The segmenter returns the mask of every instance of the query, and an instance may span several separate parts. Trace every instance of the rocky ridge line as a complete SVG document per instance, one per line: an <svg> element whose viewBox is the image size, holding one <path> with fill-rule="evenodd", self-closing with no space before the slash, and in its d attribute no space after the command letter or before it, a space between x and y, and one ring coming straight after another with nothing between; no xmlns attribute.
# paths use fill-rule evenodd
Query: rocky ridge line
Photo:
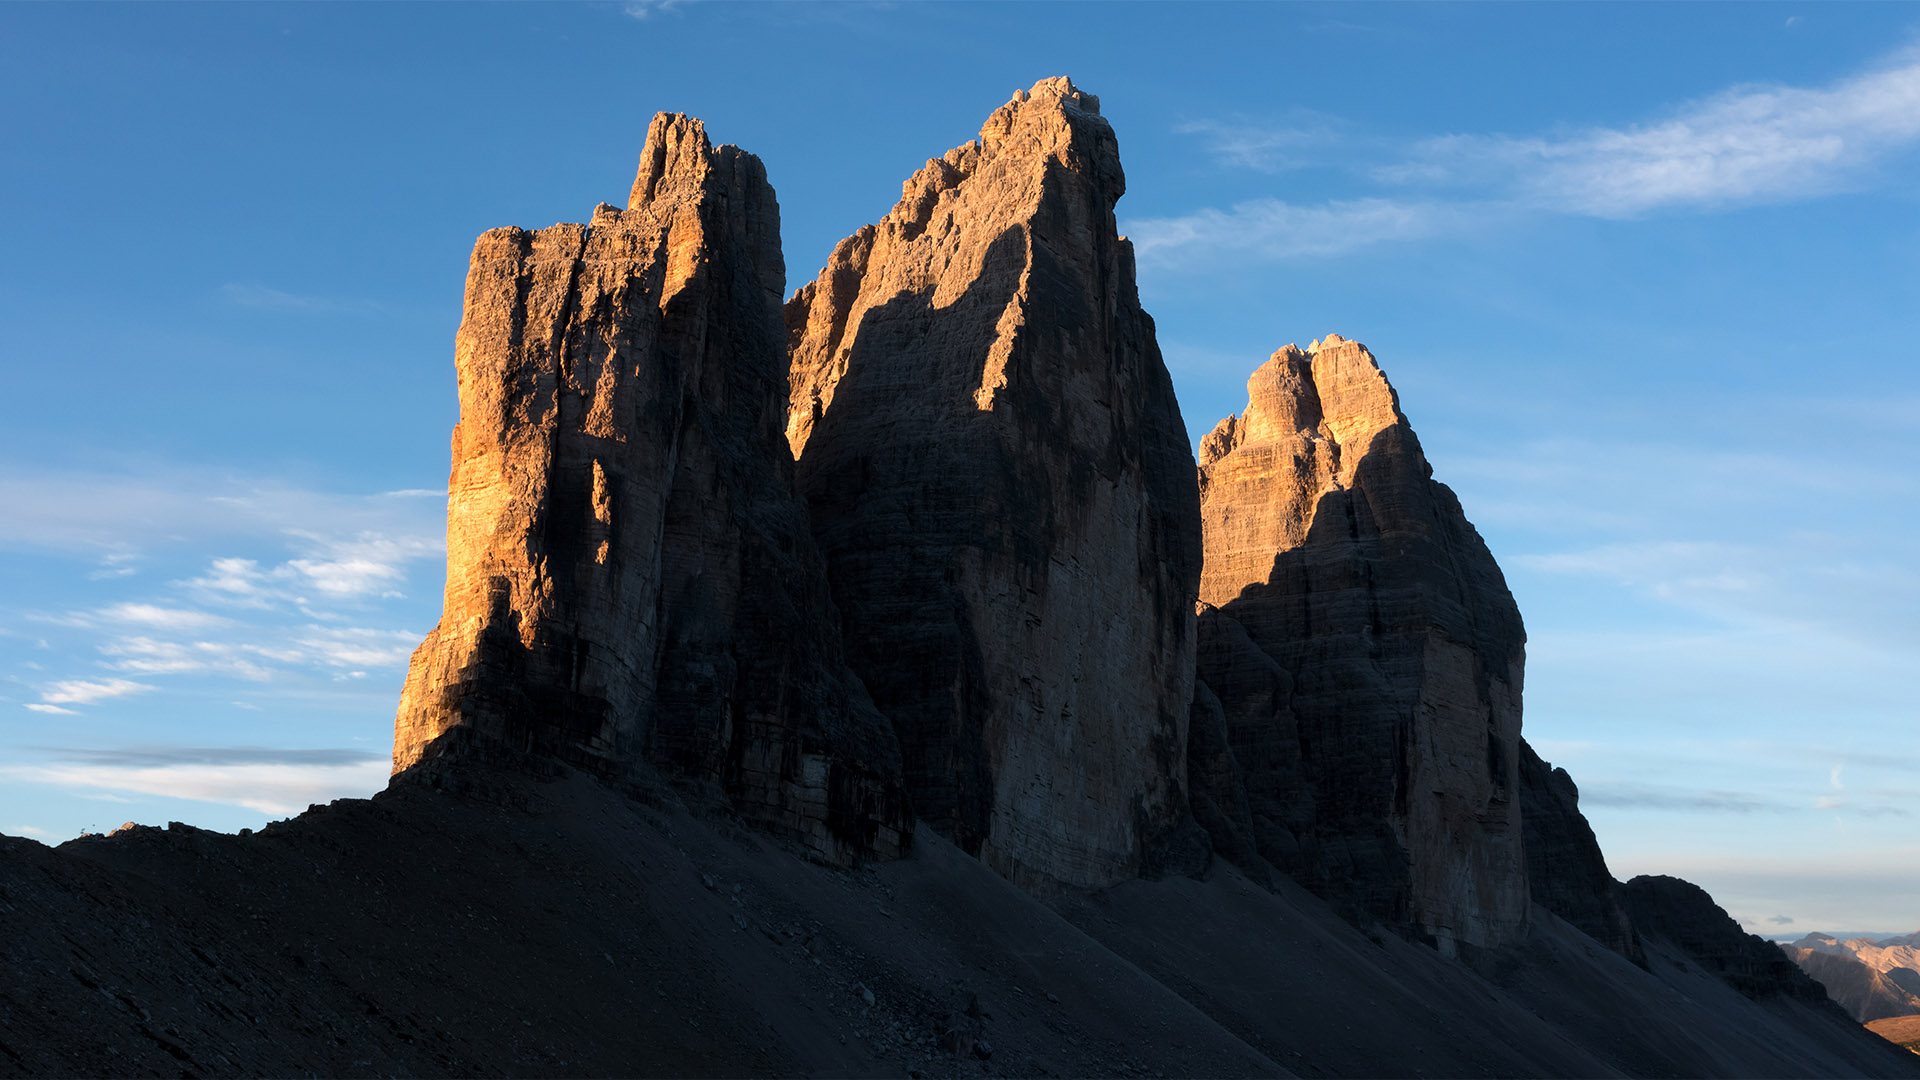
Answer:
<svg viewBox="0 0 1920 1080"><path fill-rule="evenodd" d="M462 412L452 440L446 597L442 620L415 653L396 718L395 773L448 753L512 753L636 784L664 774L692 798L731 806L747 818L799 837L827 859L898 853L910 831L894 735L840 657L835 617L781 434L786 398L778 203L758 159L731 146L713 147L698 120L662 113L652 121L627 210L602 204L588 224L490 231L476 241L456 349Z"/></svg>
<svg viewBox="0 0 1920 1080"><path fill-rule="evenodd" d="M848 658L899 735L916 813L1023 888L1093 887L1205 859L1205 841L1186 813L1185 725L1193 678L1193 591L1199 570L1198 516L1189 448L1168 374L1135 291L1132 246L1116 233L1113 209L1125 188L1115 136L1094 98L1059 77L1042 81L992 113L978 137L918 170L888 215L838 244L824 270L786 305L792 360L788 434L846 632Z"/></svg>
<svg viewBox="0 0 1920 1080"><path fill-rule="evenodd" d="M1202 811L1222 849L1252 852L1350 912L1431 938L1446 952L1458 944L1495 947L1525 933L1529 896L1522 840L1519 763L1524 628L1500 570L1449 489L1436 482L1391 387L1366 347L1331 334L1306 348L1282 348L1249 379L1246 411L1222 420L1202 443L1199 469L1205 549L1201 589L1199 677L1209 692L1196 694L1192 760Z"/></svg>

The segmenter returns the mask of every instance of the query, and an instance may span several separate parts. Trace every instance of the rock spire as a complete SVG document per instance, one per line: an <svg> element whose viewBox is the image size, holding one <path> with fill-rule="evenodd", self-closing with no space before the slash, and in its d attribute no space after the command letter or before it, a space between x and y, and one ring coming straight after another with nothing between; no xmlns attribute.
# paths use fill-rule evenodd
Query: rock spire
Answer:
<svg viewBox="0 0 1920 1080"><path fill-rule="evenodd" d="M1440 944L1496 945L1515 940L1526 925L1529 897L1522 843L1518 770L1524 630L1499 568L1450 491L1436 481L1390 384L1365 346L1331 335L1305 349L1286 346L1251 376L1246 411L1223 420L1202 443L1199 474L1205 541L1199 671L1209 693L1196 694L1194 776L1197 811L1223 849L1255 853L1354 914L1401 927Z"/></svg>
<svg viewBox="0 0 1920 1080"><path fill-rule="evenodd" d="M1113 207L1125 189L1116 140L1094 97L1055 77L1016 94L968 141L912 175L890 214L839 243L819 276L786 305L792 364L787 432L845 626L848 658L899 735L916 813L1020 885L1101 886L1205 851L1185 812L1185 721L1192 686L1194 592L1199 571L1199 526L1190 449L1150 319L1138 306L1131 244L1116 233Z"/></svg>
<svg viewBox="0 0 1920 1080"><path fill-rule="evenodd" d="M658 774L804 840L829 859L898 851L908 827L895 737L840 657L837 624L785 447L786 365L779 304L784 285L777 201L758 159L731 146L713 147L698 120L662 113L652 121L627 210L602 204L587 225L493 229L476 242L456 346L461 415L452 442L445 605L441 622L414 654L396 721L395 772L437 755L477 747L563 763L620 781Z"/></svg>

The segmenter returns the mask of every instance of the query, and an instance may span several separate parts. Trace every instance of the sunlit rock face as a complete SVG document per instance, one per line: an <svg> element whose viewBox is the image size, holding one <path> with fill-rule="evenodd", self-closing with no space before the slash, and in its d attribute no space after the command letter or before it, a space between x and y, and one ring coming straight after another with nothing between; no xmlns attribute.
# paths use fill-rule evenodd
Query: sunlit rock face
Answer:
<svg viewBox="0 0 1920 1080"><path fill-rule="evenodd" d="M1524 630L1501 572L1449 489L1437 482L1384 374L1364 346L1332 335L1304 350L1288 345L1252 374L1246 411L1223 420L1202 443L1199 474L1205 542L1199 672L1211 695L1197 695L1227 751L1198 756L1211 806L1203 813L1223 850L1251 850L1353 914L1429 936L1442 948L1511 942L1525 929L1529 899L1522 842L1518 775Z"/></svg>
<svg viewBox="0 0 1920 1080"><path fill-rule="evenodd" d="M1183 842L1205 844L1185 812L1185 724L1191 690L1199 531L1191 452L1150 318L1138 306L1131 244L1116 234L1113 207L1125 188L1115 136L1093 98L1062 78L1043 81L991 114L979 136L915 173L889 215L838 244L824 270L786 305L792 364L787 432L845 628L848 658L899 734L916 813L1019 885L1099 886L1160 867Z"/></svg>
<svg viewBox="0 0 1920 1080"><path fill-rule="evenodd" d="M783 436L787 393L780 297L785 285L777 202L758 159L731 146L712 147L699 121L663 113L652 122L627 210L602 204L588 224L488 231L474 247L456 350L461 416L453 435L444 616L414 655L396 721L395 772L453 748L498 748L624 780L659 773L798 837L829 858L897 852L908 828L894 735L842 661L836 623Z"/></svg>

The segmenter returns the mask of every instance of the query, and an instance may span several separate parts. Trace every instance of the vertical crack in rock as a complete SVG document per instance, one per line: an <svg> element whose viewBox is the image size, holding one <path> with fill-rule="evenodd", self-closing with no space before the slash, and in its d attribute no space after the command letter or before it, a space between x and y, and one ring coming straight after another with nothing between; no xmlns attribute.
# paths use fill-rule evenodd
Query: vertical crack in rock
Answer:
<svg viewBox="0 0 1920 1080"><path fill-rule="evenodd" d="M1436 481L1385 377L1365 347L1332 335L1305 350L1289 345L1252 374L1246 412L1222 421L1202 443L1200 469L1205 547L1198 667L1209 743L1192 755L1211 828L1222 850L1253 851L1357 918L1377 919L1452 949L1456 943L1491 946L1513 941L1525 930L1529 901L1518 786L1524 630L1501 572L1449 489Z"/></svg>
<svg viewBox="0 0 1920 1080"><path fill-rule="evenodd" d="M841 242L818 277L797 292L785 309L792 363L787 432L845 628L848 657L899 734L916 813L1022 887L1091 886L1205 862L1205 838L1188 817L1184 777L1200 537L1190 449L1150 319L1138 306L1131 245L1115 231L1113 207L1125 188L1115 136L1093 98L1059 77L1043 81L992 113L979 136L913 174L889 215Z"/></svg>
<svg viewBox="0 0 1920 1080"><path fill-rule="evenodd" d="M461 416L452 439L446 600L442 620L414 655L396 721L394 771L458 751L481 750L570 765L625 782L664 771L688 791L802 839L827 859L898 852L909 830L896 739L842 659L835 616L785 443L786 357L779 307L784 284L777 201L758 159L731 146L712 147L698 120L662 113L652 122L628 209L601 205L589 224L488 231L475 245L456 350Z"/></svg>

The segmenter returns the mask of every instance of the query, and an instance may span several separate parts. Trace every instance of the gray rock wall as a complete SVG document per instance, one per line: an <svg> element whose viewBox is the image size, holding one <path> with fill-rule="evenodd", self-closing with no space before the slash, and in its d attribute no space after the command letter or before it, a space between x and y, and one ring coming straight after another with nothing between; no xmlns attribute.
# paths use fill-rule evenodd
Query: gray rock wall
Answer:
<svg viewBox="0 0 1920 1080"><path fill-rule="evenodd" d="M825 269L788 302L792 392L787 431L845 627L848 657L900 737L916 814L1023 887L1104 885L1163 866L1184 837L1186 718L1191 695L1199 528L1190 449L1150 320L1137 304L1131 246L1115 232L1113 208L1125 187L1115 138L1094 97L1057 78L1018 94L989 118L979 137L916 172L890 214L839 244Z"/></svg>
<svg viewBox="0 0 1920 1080"><path fill-rule="evenodd" d="M1351 913L1432 937L1441 947L1503 944L1523 933L1529 903L1520 814L1518 774L1524 629L1498 567L1449 490L1436 482L1390 385L1365 347L1331 336L1307 349L1284 348L1252 375L1246 412L1222 421L1203 443L1199 470L1206 556L1200 598L1215 629L1202 634L1201 678L1222 707L1249 811L1243 827L1261 856Z"/></svg>
<svg viewBox="0 0 1920 1080"><path fill-rule="evenodd" d="M784 285L777 202L759 160L733 147L712 147L699 121L663 114L653 120L628 209L600 206L589 224L489 231L474 248L456 354L462 415L453 435L445 608L440 623L414 655L396 721L395 772L453 748L483 746L559 762L620 780L662 771L686 788L801 838L829 859L898 852L909 834L894 736L840 657L836 621L781 433L786 410L785 351L778 304Z"/></svg>

